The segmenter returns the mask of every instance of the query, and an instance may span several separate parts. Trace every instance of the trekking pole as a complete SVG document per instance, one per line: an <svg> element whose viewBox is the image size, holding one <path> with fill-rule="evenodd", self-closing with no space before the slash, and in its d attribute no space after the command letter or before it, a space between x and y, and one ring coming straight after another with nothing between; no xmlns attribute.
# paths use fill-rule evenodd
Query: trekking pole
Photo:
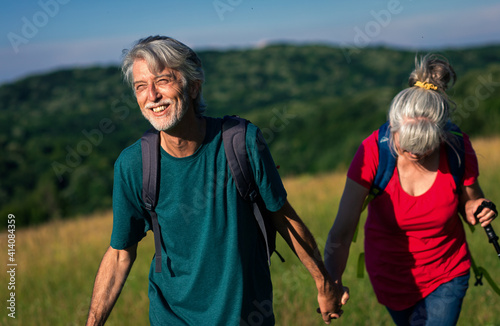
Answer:
<svg viewBox="0 0 500 326"><path fill-rule="evenodd" d="M490 243L492 243L496 250L497 254L497 255L500 259L500 246L498 242L499 238L494 231L491 223L485 227L484 228ZM498 214L495 204L491 202L485 201L483 201L474 214L474 215L477 220L477 216L484 208L488 208L491 209L497 216Z"/></svg>

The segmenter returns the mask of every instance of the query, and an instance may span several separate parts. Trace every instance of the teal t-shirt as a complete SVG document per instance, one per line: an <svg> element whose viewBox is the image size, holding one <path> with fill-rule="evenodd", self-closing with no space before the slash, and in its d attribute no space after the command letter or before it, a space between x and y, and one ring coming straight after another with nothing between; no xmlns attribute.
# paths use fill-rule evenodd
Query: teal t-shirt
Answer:
<svg viewBox="0 0 500 326"><path fill-rule="evenodd" d="M158 204L156 208L162 237L162 273L154 273L154 258L151 266L149 291L150 305L150 321L152 325L274 325L274 316L272 309L272 287L265 246L253 214L251 205L239 196L227 163L221 136L222 119L205 117L207 124L207 132L202 146L191 156L177 159L161 149L161 172ZM116 162L113 196L113 211L114 219L111 246L116 249L125 249L139 242L152 227L148 221L148 215L141 197L142 187L142 168L141 145L140 140L123 151ZM264 139L256 126L249 124L246 137L247 151L256 182L267 208L271 211L278 211L286 201L286 192Z"/></svg>

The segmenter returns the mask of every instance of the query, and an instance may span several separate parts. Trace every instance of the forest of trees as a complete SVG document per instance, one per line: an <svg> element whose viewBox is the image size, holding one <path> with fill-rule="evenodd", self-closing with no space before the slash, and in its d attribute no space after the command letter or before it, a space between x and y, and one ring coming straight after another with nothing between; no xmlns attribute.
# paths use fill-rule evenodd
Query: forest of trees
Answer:
<svg viewBox="0 0 500 326"><path fill-rule="evenodd" d="M257 49L222 51L203 51L199 53L205 68L206 80L202 91L208 106L207 115L214 116L236 114L249 119L261 128L283 176L307 173L317 173L344 168L348 165L361 140L385 121L387 109L393 96L407 85L407 78L413 67L417 53L380 47L349 50L348 57L345 49L321 45L295 46L279 44ZM111 207L111 201L114 161L123 149L137 140L149 126L140 113L131 90L121 79L119 66L67 69L30 77L0 86L0 143L2 150L0 158L0 208L2 217L14 213L17 225L31 225L55 218L65 218ZM458 82L448 93L457 105L454 121L471 136L499 135L500 119L500 45L476 48L445 50L438 51L447 57L457 72Z"/></svg>

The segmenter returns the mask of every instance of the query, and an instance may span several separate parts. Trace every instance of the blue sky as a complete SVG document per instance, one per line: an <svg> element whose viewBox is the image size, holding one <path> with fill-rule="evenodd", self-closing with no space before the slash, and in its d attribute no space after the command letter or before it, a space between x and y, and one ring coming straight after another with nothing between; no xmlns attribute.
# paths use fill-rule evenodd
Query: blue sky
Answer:
<svg viewBox="0 0 500 326"><path fill-rule="evenodd" d="M461 47L500 43L500 0L457 0L453 1L403 0L362 0L358 1L310 0L306 1L282 0L165 0L158 1L78 0L5 0L0 15L0 83L12 81L34 73L42 73L64 67L115 64L119 63L122 50L141 37L158 34L172 36L198 50L210 48L222 49L261 46L274 42L313 43L324 43L345 47L351 46L359 48L381 44L413 50L449 47Z"/></svg>

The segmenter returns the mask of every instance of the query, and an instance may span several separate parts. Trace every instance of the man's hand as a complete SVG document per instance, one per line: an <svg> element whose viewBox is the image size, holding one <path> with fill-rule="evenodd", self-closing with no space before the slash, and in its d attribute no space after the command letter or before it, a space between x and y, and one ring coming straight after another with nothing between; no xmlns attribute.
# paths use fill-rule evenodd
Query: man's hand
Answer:
<svg viewBox="0 0 500 326"><path fill-rule="evenodd" d="M318 297L319 309L325 323L329 324L331 319L340 317L342 313L341 306L346 303L349 296L347 287L345 291L340 281L334 282L326 269L316 243L312 234L297 214L288 201L287 201L279 211L272 213L271 217L277 230L303 264L308 270L315 282L318 292Z"/></svg>
<svg viewBox="0 0 500 326"><path fill-rule="evenodd" d="M330 283L327 287L326 285L324 291L318 291L318 299L319 307L316 311L321 314L323 319L326 324L330 324L331 319L337 319L341 317L343 312L342 306L346 304L349 298L349 287L344 287L338 283ZM339 303L339 298L341 298Z"/></svg>

